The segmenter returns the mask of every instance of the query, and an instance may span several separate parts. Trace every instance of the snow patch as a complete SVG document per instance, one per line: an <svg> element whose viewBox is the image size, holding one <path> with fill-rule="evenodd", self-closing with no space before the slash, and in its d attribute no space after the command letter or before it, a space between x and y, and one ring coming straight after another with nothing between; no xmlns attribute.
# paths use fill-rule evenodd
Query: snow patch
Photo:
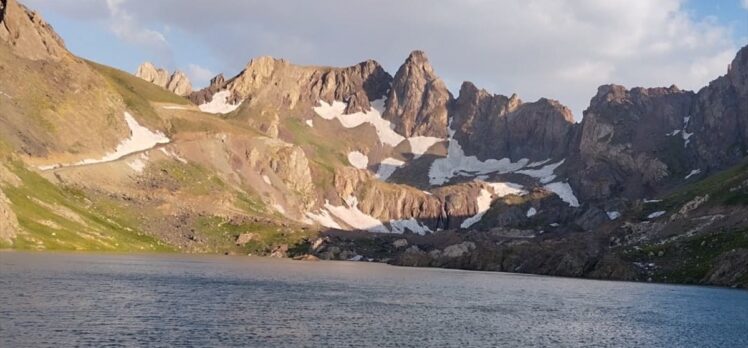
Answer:
<svg viewBox="0 0 748 348"><path fill-rule="evenodd" d="M354 167L360 169L366 169L368 165L368 157L362 153L358 151L353 151L349 153L347 157L350 164Z"/></svg>
<svg viewBox="0 0 748 348"><path fill-rule="evenodd" d="M500 198L509 195L523 195L527 194L522 185L504 182L497 182L495 183L486 183L486 185L490 187L493 192L493 194L489 191L485 189L481 189L480 193L476 199L477 211L475 215L464 220L461 225L461 228L468 228L481 220L484 215L489 209L494 196Z"/></svg>
<svg viewBox="0 0 748 348"><path fill-rule="evenodd" d="M270 179L267 175L262 175L262 178L264 182L268 185L272 185L272 183Z"/></svg>
<svg viewBox="0 0 748 348"><path fill-rule="evenodd" d="M530 207L526 213L526 217L528 217L528 218L536 215L537 214L537 210L533 207Z"/></svg>
<svg viewBox="0 0 748 348"><path fill-rule="evenodd" d="M390 220L390 226L392 230L392 233L396 233L400 234L405 233L406 230L410 230L412 232L420 235L424 235L427 233L433 233L427 226L423 225L413 218L408 219L400 220Z"/></svg>
<svg viewBox="0 0 748 348"><path fill-rule="evenodd" d="M354 128L366 123L373 126L381 143L395 147L403 141L407 139L415 159L424 154L428 149L436 143L445 140L441 138L422 136L407 138L394 131L394 125L389 121L381 117L384 109L384 98L370 102L372 107L369 111L349 114L344 114L347 104L340 101L335 101L328 103L322 100L318 101L320 106L313 108L314 112L319 116L327 120L337 119L344 128Z"/></svg>
<svg viewBox="0 0 748 348"><path fill-rule="evenodd" d="M561 199L572 207L579 207L579 202L574 194L572 189L568 183L564 182L557 182L545 185L544 188L554 193Z"/></svg>
<svg viewBox="0 0 748 348"><path fill-rule="evenodd" d="M621 213L617 211L609 211L611 212L606 212L610 220L615 220L621 217Z"/></svg>
<svg viewBox="0 0 748 348"><path fill-rule="evenodd" d="M312 119L309 119L305 121L305 124L311 128L315 127L314 126L313 121Z"/></svg>
<svg viewBox="0 0 748 348"><path fill-rule="evenodd" d="M418 158L427 152L430 147L439 142L445 139L435 137L421 136L416 136L407 139L410 145L411 151L414 155L414 159Z"/></svg>
<svg viewBox="0 0 748 348"><path fill-rule="evenodd" d="M224 114L229 113L237 109L241 104L241 102L237 104L232 104L227 101L231 97L231 92L227 90L223 90L214 94L210 102L199 105L199 109L204 112L208 113L217 114Z"/></svg>
<svg viewBox="0 0 748 348"><path fill-rule="evenodd" d="M286 214L286 210L279 204L273 204L272 207L278 212L283 215L285 215Z"/></svg>
<svg viewBox="0 0 748 348"><path fill-rule="evenodd" d="M37 167L41 170L47 170L62 167L68 167L102 163L114 161L131 154L150 149L159 144L164 144L170 141L164 134L158 131L154 132L138 123L130 113L125 112L124 117L127 124L130 129L130 136L122 141L116 148L114 152L110 153L99 159L87 159L71 164L62 164L43 166Z"/></svg>
<svg viewBox="0 0 748 348"><path fill-rule="evenodd" d="M162 106L163 109L172 110L187 110L191 109L189 107L172 105L165 105L167 106Z"/></svg>
<svg viewBox="0 0 748 348"><path fill-rule="evenodd" d="M345 206L334 206L327 202L325 203L324 207L334 216L342 221L353 229L371 231L369 232L389 233L389 231L380 221L375 218L360 211L357 206L358 202L357 198L354 196L350 196L344 200L345 202Z"/></svg>
<svg viewBox="0 0 748 348"><path fill-rule="evenodd" d="M441 185L447 182L452 178L456 176L466 176L477 177L492 173L497 173L502 174L516 171L525 167L528 165L529 160L525 158L521 159L516 162L512 162L509 158L497 159L488 159L485 161L478 160L476 156L467 156L458 141L454 138L455 130L452 128L450 119L447 156L433 161L429 170L429 181L431 185ZM535 162L532 164L537 166L548 162L547 161ZM563 160L552 168L550 172L563 162ZM554 177L547 181L552 181Z"/></svg>
<svg viewBox="0 0 748 348"><path fill-rule="evenodd" d="M684 148L687 147L690 142L690 138L693 134L686 131L687 127L688 127L691 116L689 115L685 117L684 118L682 133L682 138L684 141Z"/></svg>
<svg viewBox="0 0 748 348"><path fill-rule="evenodd" d="M490 206L492 199L491 193L488 190L482 189L481 190L477 198L477 212L475 215L468 218L463 221L460 226L462 228L468 228L481 220L484 215L488 210Z"/></svg>
<svg viewBox="0 0 748 348"><path fill-rule="evenodd" d="M366 123L371 124L375 129L381 143L390 145L395 147L406 138L393 130L390 122L382 118L380 110L383 109L384 100L380 99L372 102L372 109L366 112L358 112L350 114L344 114L346 103L334 100L331 104L321 100L319 102L320 106L312 108L315 113L324 119L329 120L338 119L342 126L346 128L354 128Z"/></svg>
<svg viewBox="0 0 748 348"><path fill-rule="evenodd" d="M690 140L689 138L694 134L692 133L687 132L684 130L682 134L682 138L684 141L684 147L687 147L690 142Z"/></svg>
<svg viewBox="0 0 748 348"><path fill-rule="evenodd" d="M654 203L658 203L662 201L663 200L655 199L645 199L644 198L643 203L647 204Z"/></svg>
<svg viewBox="0 0 748 348"><path fill-rule="evenodd" d="M648 219L654 219L659 217L665 214L667 212L665 211L657 211L652 213L647 216Z"/></svg>
<svg viewBox="0 0 748 348"><path fill-rule="evenodd" d="M550 158L540 161L533 162L527 165L528 168L532 168L537 167L543 165L548 162L551 161L551 158Z"/></svg>
<svg viewBox="0 0 748 348"><path fill-rule="evenodd" d="M557 168L565 162L565 159L564 159L556 163L546 165L541 168L537 169L529 169L521 170L517 171L518 174L522 174L536 178L538 178L542 184L546 184L554 180L557 177L554 173ZM545 161L540 163L546 163L548 160Z"/></svg>
<svg viewBox="0 0 748 348"><path fill-rule="evenodd" d="M505 196L514 194L515 195L524 195L528 192L524 190L523 186L515 183L503 182L498 182L494 183L485 183L492 188L494 195L500 198Z"/></svg>
<svg viewBox="0 0 748 348"><path fill-rule="evenodd" d="M319 213L308 212L304 215L310 219L325 227L330 228L341 230L343 229L333 218L327 210L321 209Z"/></svg>
<svg viewBox="0 0 748 348"><path fill-rule="evenodd" d="M451 122L450 120L449 133L449 142L447 156L433 161L429 170L429 181L431 185L441 185L449 181L452 177L460 175L465 176L474 176L496 172L501 173L512 172L522 168L528 163L529 159L522 159L515 163L506 158L500 160L490 159L483 161L478 160L476 156L466 156L459 142L453 137L455 132L451 127Z"/></svg>
<svg viewBox="0 0 748 348"><path fill-rule="evenodd" d="M697 175L701 173L701 169L694 169L686 176L685 177L686 180L692 177L693 176Z"/></svg>
<svg viewBox="0 0 748 348"><path fill-rule="evenodd" d="M159 150L167 156L175 159L180 162L187 165L188 161L176 153L170 150L168 150L164 147L163 147Z"/></svg>
<svg viewBox="0 0 748 348"><path fill-rule="evenodd" d="M397 159L388 157L381 162L377 171L375 175L378 179L385 181L399 168L403 166L405 162Z"/></svg>

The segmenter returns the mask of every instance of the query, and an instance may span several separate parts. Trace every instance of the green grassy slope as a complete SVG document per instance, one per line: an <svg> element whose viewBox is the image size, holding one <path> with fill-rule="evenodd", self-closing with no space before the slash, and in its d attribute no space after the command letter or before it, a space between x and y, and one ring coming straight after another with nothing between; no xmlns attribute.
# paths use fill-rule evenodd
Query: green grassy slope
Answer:
<svg viewBox="0 0 748 348"><path fill-rule="evenodd" d="M73 189L57 187L39 175L25 168L20 161L9 161L5 166L22 181L18 186L6 185L1 188L10 201L10 205L15 213L21 230L17 236L12 247L18 249L49 250L90 250L113 251L167 251L172 249L137 229L133 221L128 221L120 215L106 214L100 211L87 200L84 194Z"/></svg>

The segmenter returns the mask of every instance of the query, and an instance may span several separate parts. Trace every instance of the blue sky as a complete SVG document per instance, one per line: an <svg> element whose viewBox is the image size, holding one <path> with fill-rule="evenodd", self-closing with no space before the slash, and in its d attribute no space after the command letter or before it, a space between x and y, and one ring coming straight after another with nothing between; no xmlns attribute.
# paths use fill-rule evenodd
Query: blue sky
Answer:
<svg viewBox="0 0 748 348"><path fill-rule="evenodd" d="M77 55L131 72L146 59L166 68L183 70L191 77L196 87L204 86L213 74L223 71L228 77L239 72L251 57L263 55L282 57L299 64L348 65L370 58L378 60L393 74L411 49L425 49L438 72L455 94L463 80L470 80L494 93L509 95L516 92L526 101L549 96L570 106L578 119L599 84L613 82L628 85L655 86L675 83L685 89L696 89L722 73L738 48L748 43L748 0L699 1L693 0L622 0L599 2L588 0L551 1L547 0L523 1L447 0L434 7L430 1L369 1L325 0L314 2L239 0L215 1L211 3L183 0L144 1L138 0L20 0L44 15L65 40L68 48Z"/></svg>

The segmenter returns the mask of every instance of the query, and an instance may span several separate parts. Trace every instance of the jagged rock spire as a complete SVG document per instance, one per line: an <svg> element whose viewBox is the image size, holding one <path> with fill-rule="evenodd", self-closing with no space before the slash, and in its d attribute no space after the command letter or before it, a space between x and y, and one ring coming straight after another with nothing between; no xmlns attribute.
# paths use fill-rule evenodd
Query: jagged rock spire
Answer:
<svg viewBox="0 0 748 348"><path fill-rule="evenodd" d="M435 73L424 52L416 50L410 53L404 64L400 67L395 76L387 99L385 112L383 116L394 124L397 132L407 137L416 136L447 137L448 105L453 99L445 84Z"/></svg>

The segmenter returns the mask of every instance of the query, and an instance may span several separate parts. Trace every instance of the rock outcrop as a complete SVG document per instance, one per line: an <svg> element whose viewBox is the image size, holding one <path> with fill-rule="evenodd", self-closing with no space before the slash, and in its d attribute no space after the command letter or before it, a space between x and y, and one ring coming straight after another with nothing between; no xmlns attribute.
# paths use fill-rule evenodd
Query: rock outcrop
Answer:
<svg viewBox="0 0 748 348"><path fill-rule="evenodd" d="M687 139L683 135L684 124L688 122L689 112L694 94L688 91L683 91L674 86L667 88L636 88L629 90L619 85L608 85L599 87L597 95L593 98L581 124L581 133L576 147L570 149L571 154L579 156L579 167L574 180L579 191L585 198L600 199L613 196L631 198L641 198L646 193L656 189L657 185L672 174L687 174L685 160Z"/></svg>
<svg viewBox="0 0 748 348"><path fill-rule="evenodd" d="M481 213L478 200L483 190L494 192L481 182L470 182L440 187L430 192L425 192L406 185L392 184L376 180L370 172L348 167L336 169L334 178L336 191L341 200L347 197L353 196L357 198L359 210L381 221L416 219L433 231L440 229L457 229L465 219Z"/></svg>
<svg viewBox="0 0 748 348"><path fill-rule="evenodd" d="M180 96L186 96L192 93L192 86L190 81L186 74L178 70L171 74L165 69L155 67L151 62L145 62L139 66L135 75L140 78L166 89Z"/></svg>
<svg viewBox="0 0 748 348"><path fill-rule="evenodd" d="M218 74L210 80L209 86L197 91L192 92L188 97L194 103L198 105L206 103L211 101L214 94L220 91L225 88L226 84L225 78L223 74Z"/></svg>
<svg viewBox="0 0 748 348"><path fill-rule="evenodd" d="M242 72L230 80L222 83L222 78L213 80L208 88L191 94L190 99L199 104L210 101L216 89L227 89L231 94L230 103L246 102L249 107L261 105L271 105L284 110L305 110L317 105L320 100L330 103L340 101L347 103L346 113L370 110L371 101L383 98L392 78L377 62L370 60L345 68L338 68L294 65L285 60L268 57L260 57L251 60Z"/></svg>
<svg viewBox="0 0 748 348"><path fill-rule="evenodd" d="M192 86L190 81L186 74L180 71L175 71L171 76L166 86L166 89L171 91L176 94L181 96L185 96L189 95L192 91Z"/></svg>
<svg viewBox="0 0 748 348"><path fill-rule="evenodd" d="M484 90L480 90L470 82L465 82L460 89L460 93L451 110L452 120L451 127L455 132L454 137L461 145L467 154L474 155L481 159L494 158L509 158L516 161L522 158L533 160L543 160L551 158L565 158L574 125L573 116L570 110L556 101L544 98L532 103L524 103L515 95L508 97L500 95L492 95Z"/></svg>
<svg viewBox="0 0 748 348"><path fill-rule="evenodd" d="M358 197L358 207L361 211L382 221L416 218L434 229L443 224L444 214L442 203L437 197L408 186L388 184L375 179L371 173L365 170L350 168L340 168L336 170L334 180L337 194L343 198L350 196Z"/></svg>
<svg viewBox="0 0 748 348"><path fill-rule="evenodd" d="M16 55L33 60L58 60L69 55L62 39L54 30L37 12L32 11L20 4L15 0L3 0L0 18L0 40L9 44L12 50Z"/></svg>
<svg viewBox="0 0 748 348"><path fill-rule="evenodd" d="M385 106L383 117L393 123L397 132L407 137L418 136L428 136L444 138L447 136L448 113L448 107L453 98L443 81L436 75L425 54L421 51L413 51L396 73Z"/></svg>
<svg viewBox="0 0 748 348"><path fill-rule="evenodd" d="M748 61L748 46L742 48L731 63L725 76L719 77L697 93L681 90L674 86L667 88L636 88L629 90L621 86L613 85L601 86L584 115L579 136L568 151L571 156L578 156L573 169L577 174L572 179L572 185L586 199L605 199L610 197L641 198L658 190L667 182L680 182L694 172L700 173L722 169L737 163L748 154Z"/></svg>
<svg viewBox="0 0 748 348"><path fill-rule="evenodd" d="M12 244L19 229L17 218L10 206L10 202L0 187L0 243L8 244Z"/></svg>
<svg viewBox="0 0 748 348"><path fill-rule="evenodd" d="M729 66L727 74L714 80L707 86L701 89L696 96L695 101L690 113L691 118L688 127L683 131L693 135L689 147L696 153L694 163L699 163L702 169L713 168L721 168L736 162L748 154L748 46L741 49Z"/></svg>

